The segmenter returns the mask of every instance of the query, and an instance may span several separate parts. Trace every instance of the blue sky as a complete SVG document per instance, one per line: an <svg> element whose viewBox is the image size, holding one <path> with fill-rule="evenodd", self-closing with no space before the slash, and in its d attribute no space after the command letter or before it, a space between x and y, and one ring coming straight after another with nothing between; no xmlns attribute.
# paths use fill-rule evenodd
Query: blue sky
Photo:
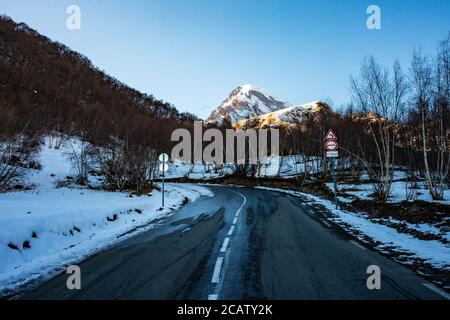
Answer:
<svg viewBox="0 0 450 320"><path fill-rule="evenodd" d="M434 53L437 42L450 31L450 0L407 1L353 0L304 1L298 0L162 0L133 1L99 0L94 1L74 0L42 0L38 1L0 0L0 13L9 15L16 21L25 23L54 40L59 41L89 57L93 63L113 76L142 92L150 93L172 103L182 111L189 111L205 118L237 85L250 83L267 90L275 96L297 104L330 97L338 107L349 100L348 84L350 75L358 72L360 63L366 54L373 54L379 62L390 65L398 57L406 71L413 48L421 45L426 53ZM66 7L76 3L81 9L81 30L67 30L66 25ZM381 9L382 30L366 29L367 6L376 3Z"/></svg>

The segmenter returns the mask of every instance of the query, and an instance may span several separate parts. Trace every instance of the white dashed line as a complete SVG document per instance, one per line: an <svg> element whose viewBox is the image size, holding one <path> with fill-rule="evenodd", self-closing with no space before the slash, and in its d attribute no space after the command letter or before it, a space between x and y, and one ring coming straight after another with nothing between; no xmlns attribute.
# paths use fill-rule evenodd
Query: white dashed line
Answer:
<svg viewBox="0 0 450 320"><path fill-rule="evenodd" d="M211 282L213 283L217 283L219 282L220 274L223 262L224 257L218 257L216 261L216 262L212 278Z"/></svg>
<svg viewBox="0 0 450 320"><path fill-rule="evenodd" d="M360 248L360 249L367 250L367 248L365 248L365 247L361 245L357 242L353 240L349 240L349 242L356 246Z"/></svg>
<svg viewBox="0 0 450 320"><path fill-rule="evenodd" d="M323 220L322 219L322 223L326 225L327 227L331 228L332 227L331 224L330 225L327 221Z"/></svg>
<svg viewBox="0 0 450 320"><path fill-rule="evenodd" d="M446 293L446 292L441 289L430 283L422 283L422 285L433 291L438 294L442 296L448 300L450 300L450 295Z"/></svg>
<svg viewBox="0 0 450 320"><path fill-rule="evenodd" d="M221 253L225 253L229 242L230 240L230 239L228 236L224 241L220 251Z"/></svg>
<svg viewBox="0 0 450 320"><path fill-rule="evenodd" d="M230 237L234 230L239 215L247 200L245 196L238 192L231 191L239 195L243 198L243 202L236 212L233 220L232 225L228 233L228 237L225 238L220 251L220 255L226 252L228 246L230 241ZM224 259L224 256L219 256L216 261L211 281L211 283L216 284L214 292L218 292L218 284L220 280L221 271ZM218 293L208 294L208 300L218 300Z"/></svg>

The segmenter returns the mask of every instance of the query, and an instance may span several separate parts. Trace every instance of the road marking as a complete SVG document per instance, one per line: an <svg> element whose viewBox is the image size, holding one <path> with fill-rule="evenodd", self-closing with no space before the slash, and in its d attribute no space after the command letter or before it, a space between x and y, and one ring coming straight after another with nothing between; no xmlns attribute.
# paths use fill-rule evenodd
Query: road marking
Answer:
<svg viewBox="0 0 450 320"><path fill-rule="evenodd" d="M236 213L236 217L240 215L239 214L241 210L244 206L246 204L247 198L242 194L238 192L231 190L233 192L241 196L244 200L240 207L238 209Z"/></svg>
<svg viewBox="0 0 450 320"><path fill-rule="evenodd" d="M328 227L331 228L332 227L331 224L324 220L322 220L323 224L324 224Z"/></svg>
<svg viewBox="0 0 450 320"><path fill-rule="evenodd" d="M219 251L223 253L226 252L227 247L230 240L230 238L228 237L224 240L221 250Z"/></svg>
<svg viewBox="0 0 450 320"><path fill-rule="evenodd" d="M361 245L357 242L353 240L349 240L349 242L358 247L364 250L367 250L367 248L365 248L365 247Z"/></svg>
<svg viewBox="0 0 450 320"><path fill-rule="evenodd" d="M217 283L219 282L220 274L223 262L224 257L218 257L216 261L216 262L212 278L211 282L213 283Z"/></svg>
<svg viewBox="0 0 450 320"><path fill-rule="evenodd" d="M240 212L246 203L247 199L244 195L238 192L231 190L233 192L239 195L243 198L243 202L236 212L233 221L232 225L228 233L228 237L225 238L222 246L219 253L225 253L227 248L230 241L230 237L234 230ZM216 261L212 277L211 282L212 283L216 284L215 289L213 292L217 292L218 284L220 280L221 271L223 263L224 257L219 256ZM208 300L218 300L218 294L208 294Z"/></svg>
<svg viewBox="0 0 450 320"><path fill-rule="evenodd" d="M448 300L450 300L450 294L447 294L446 292L441 289L430 283L422 283L422 285L433 291L438 294L442 296Z"/></svg>

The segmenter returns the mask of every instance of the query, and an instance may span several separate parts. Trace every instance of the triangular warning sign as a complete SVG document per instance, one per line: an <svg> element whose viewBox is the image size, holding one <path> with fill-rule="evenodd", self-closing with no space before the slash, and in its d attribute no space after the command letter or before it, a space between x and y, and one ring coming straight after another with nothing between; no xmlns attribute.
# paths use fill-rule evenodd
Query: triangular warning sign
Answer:
<svg viewBox="0 0 450 320"><path fill-rule="evenodd" d="M337 137L332 129L329 129L326 135L325 140L337 140Z"/></svg>

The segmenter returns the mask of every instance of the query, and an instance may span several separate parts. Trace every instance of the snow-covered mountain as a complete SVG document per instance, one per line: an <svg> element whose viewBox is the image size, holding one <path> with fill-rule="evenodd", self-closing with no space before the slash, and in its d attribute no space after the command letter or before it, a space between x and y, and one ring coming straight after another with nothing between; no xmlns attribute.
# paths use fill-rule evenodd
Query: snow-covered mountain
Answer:
<svg viewBox="0 0 450 320"><path fill-rule="evenodd" d="M302 105L293 106L271 112L247 119L236 121L235 126L240 127L244 127L248 125L259 128L272 127L283 125L297 124L296 125L302 124L306 121L314 119L317 114L322 111L327 112L332 112L329 106L319 101L316 101Z"/></svg>
<svg viewBox="0 0 450 320"><path fill-rule="evenodd" d="M273 97L270 93L262 89L257 88L252 85L247 84L238 87L231 92L227 99L222 102L218 107L213 110L206 120L206 122L218 124L222 124L226 118L228 120L232 123L235 123L241 120L251 118L278 110L287 108L292 106L289 103Z"/></svg>

